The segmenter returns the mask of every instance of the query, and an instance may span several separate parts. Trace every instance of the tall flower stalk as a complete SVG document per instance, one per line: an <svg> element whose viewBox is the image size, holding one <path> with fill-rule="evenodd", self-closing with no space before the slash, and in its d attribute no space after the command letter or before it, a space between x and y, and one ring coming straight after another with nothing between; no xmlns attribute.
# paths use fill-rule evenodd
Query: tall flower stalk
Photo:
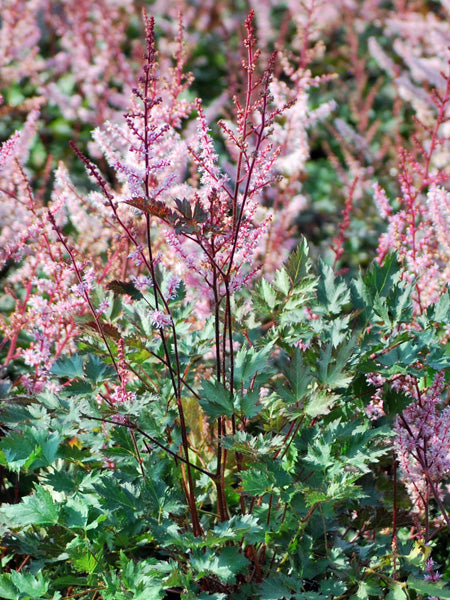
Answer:
<svg viewBox="0 0 450 600"><path fill-rule="evenodd" d="M187 117L192 108L181 96L191 79L182 72L183 48L177 53L177 66L168 79L162 79L159 72L153 20L144 13L146 40L145 60L138 87L134 89L132 107L125 115L125 127L109 126L109 133L122 143L122 155L112 148L107 134L99 130L95 137L123 183L120 201L129 207L128 214L122 210L97 168L73 145L74 150L85 164L90 175L100 187L116 221L133 250L130 254L145 271L152 294L150 317L162 345L164 362L172 388L172 400L177 409L181 438L181 453L184 485L194 536L202 534L195 497L195 486L183 394L187 384L182 369L179 350L179 335L167 291L162 285L159 271L161 242L156 239L163 227L168 247L185 265L181 275L206 296L214 324L214 358L216 383L232 398L235 390L234 376L235 328L232 311L232 295L251 281L259 269L253 265L258 244L268 227L270 215L258 223L256 219L262 190L274 180L274 167L279 151L269 139L271 125L284 107L271 108L270 86L275 58L273 54L262 75L258 73L259 52L256 47L252 10L245 22L246 36L244 43L247 55L243 65L245 79L240 97L234 97L235 123L218 123L236 160L234 176L222 172L201 104L197 99L197 134L188 148L178 131L182 119ZM207 472L217 489L217 510L220 521L226 521L230 516L225 493L225 473L229 458L222 441L226 435L238 431L234 412L230 419L218 415L215 425L215 469ZM189 161L199 174L196 186L184 184L179 172ZM111 356L111 351L100 318L95 314L95 323ZM165 109L170 97L170 112ZM79 269L73 265L80 279Z"/></svg>

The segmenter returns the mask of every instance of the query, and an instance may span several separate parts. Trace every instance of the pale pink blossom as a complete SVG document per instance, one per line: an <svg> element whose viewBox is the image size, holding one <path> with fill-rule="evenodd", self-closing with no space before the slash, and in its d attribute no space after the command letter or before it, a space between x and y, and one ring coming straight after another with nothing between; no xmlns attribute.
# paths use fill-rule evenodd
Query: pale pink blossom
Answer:
<svg viewBox="0 0 450 600"><path fill-rule="evenodd" d="M149 315L150 321L153 327L157 329L164 329L168 327L172 324L172 320L170 315L166 314L159 310L152 310Z"/></svg>

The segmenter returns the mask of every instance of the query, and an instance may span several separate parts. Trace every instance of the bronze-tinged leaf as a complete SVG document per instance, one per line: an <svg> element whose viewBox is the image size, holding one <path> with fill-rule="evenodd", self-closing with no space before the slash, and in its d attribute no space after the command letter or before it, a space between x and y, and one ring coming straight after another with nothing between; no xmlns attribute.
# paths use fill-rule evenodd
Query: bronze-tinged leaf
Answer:
<svg viewBox="0 0 450 600"><path fill-rule="evenodd" d="M102 331L105 336L111 337L118 340L122 337L118 329L112 325L108 323L103 323L102 321L101 325ZM86 327L92 330L98 334L99 332L97 324L93 319L83 324Z"/></svg>
<svg viewBox="0 0 450 600"><path fill-rule="evenodd" d="M141 292L137 289L133 283L128 281L113 280L106 285L106 289L110 290L116 295L128 295L137 300L143 298Z"/></svg>
<svg viewBox="0 0 450 600"><path fill-rule="evenodd" d="M143 197L133 197L132 199L125 201L125 203L138 209L145 213L150 215L155 216L168 223L172 223L174 218L173 212L162 202L157 200L150 200L146 201Z"/></svg>
<svg viewBox="0 0 450 600"><path fill-rule="evenodd" d="M129 200L126 200L125 203L130 205L143 211L144 212L148 212L148 207L147 203L144 198L140 197L134 197Z"/></svg>

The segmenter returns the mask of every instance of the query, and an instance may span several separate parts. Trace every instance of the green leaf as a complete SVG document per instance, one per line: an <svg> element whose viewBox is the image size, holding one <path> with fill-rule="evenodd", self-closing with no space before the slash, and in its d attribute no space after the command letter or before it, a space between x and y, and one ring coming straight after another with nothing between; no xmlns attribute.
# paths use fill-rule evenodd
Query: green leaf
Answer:
<svg viewBox="0 0 450 600"><path fill-rule="evenodd" d="M349 360L356 346L356 340L352 339L342 345L337 349L337 353L333 357L333 347L332 342L327 343L324 348L321 348L318 365L318 380L324 385L331 388L344 387L348 385L352 379L352 375L346 373L344 369L350 364Z"/></svg>
<svg viewBox="0 0 450 600"><path fill-rule="evenodd" d="M266 279L262 279L260 285L260 293L267 305L271 310L275 307L276 301L276 293L272 286Z"/></svg>
<svg viewBox="0 0 450 600"><path fill-rule="evenodd" d="M326 599L322 596L310 591L304 594L303 595L300 591L302 584L302 578L298 576L288 576L282 573L277 573L277 574L266 579L259 587L258 600L290 600L300 598L307 600L316 600L316 598L320 598L320 600L324 600Z"/></svg>
<svg viewBox="0 0 450 600"><path fill-rule="evenodd" d="M77 528L82 528L86 527L88 521L89 503L84 495L77 497L72 497L68 498L67 502L62 511L62 519L65 525L70 529Z"/></svg>
<svg viewBox="0 0 450 600"><path fill-rule="evenodd" d="M375 261L373 262L372 267L366 276L365 279L366 284L372 289L374 293L377 293L381 296L387 297L395 283L399 281L400 277L400 266L396 254L392 253L385 257L382 265Z"/></svg>
<svg viewBox="0 0 450 600"><path fill-rule="evenodd" d="M82 359L77 353L71 356L58 359L53 365L50 371L52 374L58 377L79 378L83 378L85 374L83 367L83 363Z"/></svg>
<svg viewBox="0 0 450 600"><path fill-rule="evenodd" d="M448 290L441 295L437 303L427 308L427 313L429 319L447 325L450 319L450 295Z"/></svg>
<svg viewBox="0 0 450 600"><path fill-rule="evenodd" d="M13 471L18 472L22 469L27 470L40 455L40 449L36 445L31 436L25 436L21 433L14 433L9 433L8 437L0 438L0 449L3 453L6 460L6 466Z"/></svg>
<svg viewBox="0 0 450 600"><path fill-rule="evenodd" d="M125 516L131 520L135 520L144 509L144 504L142 500L138 495L136 487L129 483L125 483L118 480L114 475L110 477L105 477L102 483L94 484L94 488L100 495L103 506L107 509L117 513L120 516Z"/></svg>
<svg viewBox="0 0 450 600"><path fill-rule="evenodd" d="M368 581L360 581L356 595L356 597L362 600L366 600L371 596L375 596L381 598L382 596L382 591L381 587L372 582Z"/></svg>
<svg viewBox="0 0 450 600"><path fill-rule="evenodd" d="M292 589L288 587L282 582L280 578L276 577L270 577L261 584L259 588L258 598L261 600L283 600L286 598L292 598Z"/></svg>
<svg viewBox="0 0 450 600"><path fill-rule="evenodd" d="M248 419L251 419L257 415L261 411L262 407L259 403L260 388L248 391L242 395L238 395L235 399L235 405L236 411L242 411L243 416ZM236 399L237 401L237 407L236 404Z"/></svg>
<svg viewBox="0 0 450 600"><path fill-rule="evenodd" d="M12 582L10 574L0 574L0 597L6 600L18 600L20 597L20 592Z"/></svg>
<svg viewBox="0 0 450 600"><path fill-rule="evenodd" d="M383 403L384 409L387 415L396 415L401 413L411 402L411 397L404 394L395 390L392 390L389 385L386 390L383 390Z"/></svg>
<svg viewBox="0 0 450 600"><path fill-rule="evenodd" d="M433 369L437 371L447 369L450 365L450 356L446 348L441 346L436 346L431 348L426 358L425 364L429 366Z"/></svg>
<svg viewBox="0 0 450 600"><path fill-rule="evenodd" d="M11 571L10 576L12 582L20 592L20 597L27 596L31 598L29 599L41 598L46 595L49 586L48 582L45 581L42 573L38 573L36 577L31 573L23 572Z"/></svg>
<svg viewBox="0 0 450 600"><path fill-rule="evenodd" d="M24 527L31 524L38 525L46 525L57 524L59 517L60 507L55 501L48 490L40 486L37 486L34 494L30 496L26 496L21 503L10 505L4 504L0 510L0 516L6 517L10 527Z"/></svg>
<svg viewBox="0 0 450 600"><path fill-rule="evenodd" d="M253 496L257 496L265 494L273 489L273 481L267 472L263 471L261 467L256 468L251 468L243 472L241 476L242 478L242 487L245 492Z"/></svg>
<svg viewBox="0 0 450 600"><path fill-rule="evenodd" d="M309 255L309 251L306 238L302 237L300 242L295 250L290 255L285 267L285 269L294 287L295 287L309 277L310 268Z"/></svg>
<svg viewBox="0 0 450 600"><path fill-rule="evenodd" d="M206 575L213 574L226 583L233 583L237 575L246 569L249 564L249 562L237 547L225 547L218 555L208 548L205 553L195 552L191 559L191 566L197 571L196 580L200 579Z"/></svg>
<svg viewBox="0 0 450 600"><path fill-rule="evenodd" d="M244 538L247 544L255 544L264 540L265 533L264 529L259 523L257 518L252 515L247 514L242 516L233 516L230 520L217 524L212 531L213 538L217 540L222 546L228 540L240 541Z"/></svg>
<svg viewBox="0 0 450 600"><path fill-rule="evenodd" d="M403 585L399 583L393 583L391 589L386 597L386 600L404 600L408 597Z"/></svg>
<svg viewBox="0 0 450 600"><path fill-rule="evenodd" d="M342 317L333 319L330 324L330 337L333 347L335 348L342 344L347 336L350 329L350 315Z"/></svg>
<svg viewBox="0 0 450 600"><path fill-rule="evenodd" d="M203 410L208 417L214 419L221 416L230 416L235 412L232 394L218 381L214 381L202 380L202 388L199 390L202 397L199 402Z"/></svg>
<svg viewBox="0 0 450 600"><path fill-rule="evenodd" d="M274 343L274 341L267 343L262 349L257 350L253 347L243 347L236 353L235 360L235 364L234 379L236 388L249 386L253 378L258 372L263 373L268 376L269 374L269 370L267 366L268 358L272 350Z"/></svg>
<svg viewBox="0 0 450 600"><path fill-rule="evenodd" d="M386 353L381 355L378 360L381 364L390 367L389 374L404 372L404 367L407 367L417 362L422 356L420 352L420 348L415 345L413 341L409 341L400 344Z"/></svg>
<svg viewBox="0 0 450 600"><path fill-rule="evenodd" d="M341 277L336 276L332 268L328 265L322 262L320 268L321 276L317 290L317 297L319 302L325 309L327 313L337 314L341 312L342 307L350 301L350 290Z"/></svg>
<svg viewBox="0 0 450 600"><path fill-rule="evenodd" d="M116 375L114 368L108 365L101 360L101 358L95 355L89 355L85 364L85 371L86 377L93 386L96 386L103 383L107 380L112 378Z"/></svg>
<svg viewBox="0 0 450 600"><path fill-rule="evenodd" d="M312 374L308 365L305 364L303 355L299 348L297 347L292 358L289 363L288 367L283 371L289 383L289 389L283 388L285 386L279 386L278 390L281 396L288 400L290 403L300 402L304 397L312 380Z"/></svg>
<svg viewBox="0 0 450 600"><path fill-rule="evenodd" d="M316 390L309 395L307 402L305 402L304 411L309 417L314 418L324 415L328 414L330 412L332 404L336 401L337 396L325 390Z"/></svg>
<svg viewBox="0 0 450 600"><path fill-rule="evenodd" d="M98 558L88 546L87 542L79 537L75 537L66 547L66 551L69 556L70 563L75 570L81 573L93 573L96 569L101 559L101 552Z"/></svg>
<svg viewBox="0 0 450 600"><path fill-rule="evenodd" d="M291 284L287 271L283 267L276 272L275 277L273 281L273 285L284 295L287 296L290 290Z"/></svg>
<svg viewBox="0 0 450 600"><path fill-rule="evenodd" d="M407 581L409 587L415 590L421 594L436 597L438 597L442 600L450 600L450 588L445 585L444 581L440 582L434 583L420 579L410 576Z"/></svg>

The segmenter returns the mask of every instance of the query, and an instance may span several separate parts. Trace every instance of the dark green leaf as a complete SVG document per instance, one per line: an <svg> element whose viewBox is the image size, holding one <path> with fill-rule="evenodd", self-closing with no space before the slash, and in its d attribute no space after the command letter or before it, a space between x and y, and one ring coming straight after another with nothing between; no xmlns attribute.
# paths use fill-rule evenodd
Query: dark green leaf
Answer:
<svg viewBox="0 0 450 600"><path fill-rule="evenodd" d="M85 370L86 376L89 381L92 385L96 386L103 383L107 380L115 376L115 370L109 365L108 365L101 360L101 358L95 355L89 355L86 361L85 366Z"/></svg>
<svg viewBox="0 0 450 600"><path fill-rule="evenodd" d="M25 497L20 504L7 505L3 505L0 511L0 516L4 516L8 520L8 524L12 527L24 527L30 525L46 525L57 524L59 517L60 507L53 498L48 490L41 487L37 486L34 494Z"/></svg>
<svg viewBox="0 0 450 600"><path fill-rule="evenodd" d="M195 553L191 559L191 565L197 572L197 580L209 574L213 574L226 583L233 583L237 575L245 570L249 563L243 554L235 547L226 547L218 554L213 552L208 548L205 553Z"/></svg>
<svg viewBox="0 0 450 600"><path fill-rule="evenodd" d="M208 417L213 419L222 416L231 416L234 411L234 407L232 394L218 381L213 381L203 380L200 392L201 394L201 398L199 402L203 410Z"/></svg>
<svg viewBox="0 0 450 600"><path fill-rule="evenodd" d="M420 579L410 576L408 579L408 586L421 594L436 597L438 597L442 600L450 600L450 588L445 585L444 581L434 583Z"/></svg>
<svg viewBox="0 0 450 600"><path fill-rule="evenodd" d="M83 363L82 359L77 353L71 356L58 359L54 364L51 369L51 373L58 377L81 378L85 375L83 367Z"/></svg>
<svg viewBox="0 0 450 600"><path fill-rule="evenodd" d="M142 294L135 286L131 281L125 281L113 280L106 285L106 289L111 290L114 294L119 295L128 295L135 300L139 300L143 298Z"/></svg>
<svg viewBox="0 0 450 600"><path fill-rule="evenodd" d="M324 263L321 263L321 276L319 280L319 284L317 290L317 297L320 304L320 308L324 308L327 313L338 314L344 305L348 303L350 299L350 290L342 278L336 276L332 268Z"/></svg>

